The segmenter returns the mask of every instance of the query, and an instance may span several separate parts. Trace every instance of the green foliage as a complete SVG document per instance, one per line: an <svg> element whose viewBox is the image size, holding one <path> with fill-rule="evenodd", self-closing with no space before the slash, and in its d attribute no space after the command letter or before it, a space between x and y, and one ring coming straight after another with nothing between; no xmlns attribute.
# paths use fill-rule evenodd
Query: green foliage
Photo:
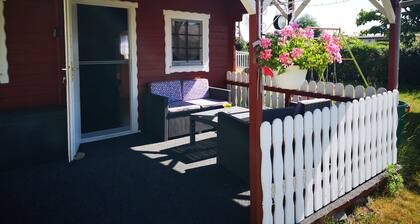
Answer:
<svg viewBox="0 0 420 224"><path fill-rule="evenodd" d="M386 87L388 79L388 47L386 44L378 43L365 43L355 38L346 38L346 42L350 45L351 50L355 57L369 84L376 87ZM405 47L401 48L400 56L399 87L405 89L412 89L420 87L420 68L419 64L420 58L420 45L418 46L414 46L410 48ZM349 60L343 60L342 64L336 64L336 72L338 81L347 84L358 85L364 83L358 72L353 62ZM344 58L349 58L350 56L348 51L343 47L342 53ZM328 66L329 73L333 72L335 66Z"/></svg>
<svg viewBox="0 0 420 224"><path fill-rule="evenodd" d="M247 45L249 45L248 42L246 42L239 38L238 37L235 41L235 49L238 51L248 51L249 46Z"/></svg>
<svg viewBox="0 0 420 224"><path fill-rule="evenodd" d="M412 46L416 39L415 34L420 32L420 5L413 5L402 9L401 18L401 42L408 47ZM381 34L387 36L389 35L389 25L388 21L385 16L378 11L374 10L369 11L361 10L358 15L356 22L357 26L364 25L370 22L375 22L378 24L372 26L368 29L361 32L362 35L373 34Z"/></svg>
<svg viewBox="0 0 420 224"><path fill-rule="evenodd" d="M386 178L387 182L386 189L388 194L389 193L391 195L395 195L404 185L404 181L403 177L399 173L397 167L394 165L389 165L386 169L387 174Z"/></svg>

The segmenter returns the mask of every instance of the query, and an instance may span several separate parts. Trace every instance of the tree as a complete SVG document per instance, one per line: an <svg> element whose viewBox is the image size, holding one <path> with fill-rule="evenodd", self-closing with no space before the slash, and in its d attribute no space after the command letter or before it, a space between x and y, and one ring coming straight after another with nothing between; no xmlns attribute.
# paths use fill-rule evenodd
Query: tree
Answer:
<svg viewBox="0 0 420 224"><path fill-rule="evenodd" d="M318 23L314 17L308 14L304 14L306 15L303 15L296 20L296 24L297 22L302 28L309 27L317 27L319 26Z"/></svg>
<svg viewBox="0 0 420 224"><path fill-rule="evenodd" d="M401 20L401 42L405 45L410 47L415 42L416 38L415 34L420 32L420 5L412 5L402 9ZM388 21L385 16L381 14L378 10L373 10L369 11L361 10L358 15L356 21L356 26L364 25L370 22L374 22L378 25L372 25L369 29L361 31L361 35L376 34L381 34L388 37L389 33L389 25Z"/></svg>
<svg viewBox="0 0 420 224"><path fill-rule="evenodd" d="M300 27L304 28L309 27L319 27L319 25L316 19L312 16L308 14L304 14L295 21L296 23L300 25ZM316 29L314 33L316 37L320 35L320 30Z"/></svg>

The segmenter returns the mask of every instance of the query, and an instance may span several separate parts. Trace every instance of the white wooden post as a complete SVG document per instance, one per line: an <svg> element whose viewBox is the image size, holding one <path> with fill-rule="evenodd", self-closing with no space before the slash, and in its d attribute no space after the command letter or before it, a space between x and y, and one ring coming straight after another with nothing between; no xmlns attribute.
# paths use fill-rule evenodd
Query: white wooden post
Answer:
<svg viewBox="0 0 420 224"><path fill-rule="evenodd" d="M365 101L366 107L366 123L365 125L366 129L365 154L365 167L366 173L365 171L366 176L365 176L367 181L368 180L372 177L371 148L371 144L372 140L371 141L372 133L372 129L371 125L372 117L372 101L371 97L367 96Z"/></svg>
<svg viewBox="0 0 420 224"><path fill-rule="evenodd" d="M372 114L371 123L372 121L371 130L371 134L372 132L371 139L371 167L372 171L371 172L371 176L373 177L378 173L377 158L377 145L378 141L377 128L377 116L378 112L377 99L377 95L373 95L372 98Z"/></svg>
<svg viewBox="0 0 420 224"><path fill-rule="evenodd" d="M345 129L346 119L346 104L344 103L339 104L338 115L339 131L338 136L338 192L339 196L340 196L344 195L345 191L345 162L344 158L346 147Z"/></svg>
<svg viewBox="0 0 420 224"><path fill-rule="evenodd" d="M365 139L366 133L365 124L366 106L364 98L359 99L359 182L360 184L365 182L366 178L365 161Z"/></svg>
<svg viewBox="0 0 420 224"><path fill-rule="evenodd" d="M398 120L398 116L397 109L399 102L399 94L398 90L394 90L393 93L393 133L392 152L393 150L393 162L391 163L396 164L397 162L397 136Z"/></svg>
<svg viewBox="0 0 420 224"><path fill-rule="evenodd" d="M359 115L359 103L357 100L353 100L353 127L352 131L353 135L352 154L352 187L354 188L358 186L359 184L359 166L358 162L359 158L358 154L359 144Z"/></svg>
<svg viewBox="0 0 420 224"><path fill-rule="evenodd" d="M347 102L346 105L346 129L345 136L346 134L345 140L346 144L345 159L345 176L346 192L349 192L352 188L352 168L351 170L352 163L351 159L352 147L352 131L353 111L353 105L351 102Z"/></svg>

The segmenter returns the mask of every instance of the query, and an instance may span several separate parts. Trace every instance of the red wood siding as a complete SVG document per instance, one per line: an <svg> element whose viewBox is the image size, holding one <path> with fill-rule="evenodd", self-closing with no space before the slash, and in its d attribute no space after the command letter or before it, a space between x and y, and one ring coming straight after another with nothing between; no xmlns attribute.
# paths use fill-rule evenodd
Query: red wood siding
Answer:
<svg viewBox="0 0 420 224"><path fill-rule="evenodd" d="M138 66L139 72L138 77L140 88L140 92L143 92L147 83L153 81L159 80L180 79L189 79L197 77L203 77L208 78L211 86L225 87L225 73L232 68L233 60L235 22L244 12L243 8L239 0L209 0L205 1L189 0L178 1L168 0L162 0L146 1L139 1L139 7L137 13L138 53ZM169 74L165 74L165 60L164 21L163 10L175 10L210 14L210 19L209 30L210 34L209 39L209 51L210 67L209 72L186 72Z"/></svg>
<svg viewBox="0 0 420 224"><path fill-rule="evenodd" d="M10 80L9 84L0 84L0 109L8 109L54 105L62 104L64 98L62 94L63 86L61 83L62 75L60 69L60 63L64 55L60 50L62 39L53 37L53 31L55 27L61 27L60 20L62 9L58 4L59 1L43 0L38 1L28 0L14 0L5 2L6 33L7 37L6 43L8 50L9 76Z"/></svg>

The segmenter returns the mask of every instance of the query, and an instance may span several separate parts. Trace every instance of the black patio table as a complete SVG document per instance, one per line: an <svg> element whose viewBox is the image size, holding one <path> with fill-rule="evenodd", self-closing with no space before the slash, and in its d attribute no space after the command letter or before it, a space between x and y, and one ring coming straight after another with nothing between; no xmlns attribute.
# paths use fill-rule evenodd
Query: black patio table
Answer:
<svg viewBox="0 0 420 224"><path fill-rule="evenodd" d="M200 122L211 126L217 129L218 121L218 113L223 112L231 115L240 119L247 118L249 118L249 110L250 109L237 106L233 106L235 107L228 107L217 109L200 112L191 114L190 117L190 143L193 144L196 142L195 136L196 132L196 122Z"/></svg>

